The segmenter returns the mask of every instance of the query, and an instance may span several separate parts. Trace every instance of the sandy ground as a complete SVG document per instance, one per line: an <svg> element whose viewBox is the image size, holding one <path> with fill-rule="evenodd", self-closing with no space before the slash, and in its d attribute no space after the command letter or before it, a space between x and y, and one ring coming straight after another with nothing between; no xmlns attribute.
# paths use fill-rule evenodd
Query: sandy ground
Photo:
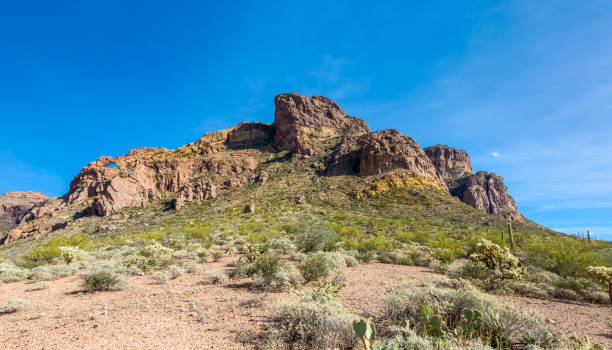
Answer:
<svg viewBox="0 0 612 350"><path fill-rule="evenodd" d="M116 292L80 293L80 277L74 276L52 281L48 289L33 292L29 283L13 283L0 286L0 303L15 298L30 300L29 308L13 314L0 315L0 349L248 349L252 346L239 342L244 336L260 329L274 314L277 304L297 298L292 293L258 293L248 288L249 279L235 279L223 285L200 284L206 273L213 271L227 271L226 262L199 264L196 274L186 274L163 285L153 284L151 276L130 277L128 290ZM411 280L424 281L434 276L427 268L379 264L375 263L346 269L348 284L342 293L341 302L353 312L364 315L376 313L382 308L381 299L387 286L401 283ZM535 309L551 319L559 331L588 335L593 340L612 349L611 327L612 314L609 306L604 306L506 297L502 300L527 309ZM263 306L247 307L241 303L259 297L263 302Z"/></svg>

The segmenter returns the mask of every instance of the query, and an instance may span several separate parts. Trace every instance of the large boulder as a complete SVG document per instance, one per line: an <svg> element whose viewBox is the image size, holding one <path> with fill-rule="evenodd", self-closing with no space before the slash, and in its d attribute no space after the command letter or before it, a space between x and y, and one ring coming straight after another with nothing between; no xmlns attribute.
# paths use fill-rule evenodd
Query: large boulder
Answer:
<svg viewBox="0 0 612 350"><path fill-rule="evenodd" d="M508 190L504 183L503 178L493 173L489 173L484 171L481 171L468 177L462 197L463 201L477 209L485 212L503 217L507 219L520 222L525 220L522 214L519 213L517 207L513 198L508 194Z"/></svg>
<svg viewBox="0 0 612 350"><path fill-rule="evenodd" d="M319 140L345 135L359 135L371 131L363 120L349 116L334 102L328 98L320 96L309 98L296 93L284 93L275 96L275 117L274 126L275 130L274 145L281 150L290 150L298 153L310 155L315 153L315 143Z"/></svg>

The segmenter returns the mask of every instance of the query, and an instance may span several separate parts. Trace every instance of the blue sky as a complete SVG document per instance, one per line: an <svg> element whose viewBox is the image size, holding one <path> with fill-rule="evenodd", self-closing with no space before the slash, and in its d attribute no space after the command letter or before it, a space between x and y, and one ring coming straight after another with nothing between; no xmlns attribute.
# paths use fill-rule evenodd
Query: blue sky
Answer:
<svg viewBox="0 0 612 350"><path fill-rule="evenodd" d="M362 118L375 130L395 127L425 146L442 143L469 151L475 170L493 171L504 177L523 214L544 225L567 232L593 231L598 237L612 239L612 4L607 1L396 1L238 1L225 4L203 1L21 1L0 3L0 113L3 131L0 138L0 193L16 190L40 191L55 196L67 192L69 182L84 165L102 155L123 155L131 148L145 146L177 147L197 139L205 132L231 126L243 120L273 122L273 95L282 92L297 92L307 95L325 95L337 101L349 114Z"/></svg>

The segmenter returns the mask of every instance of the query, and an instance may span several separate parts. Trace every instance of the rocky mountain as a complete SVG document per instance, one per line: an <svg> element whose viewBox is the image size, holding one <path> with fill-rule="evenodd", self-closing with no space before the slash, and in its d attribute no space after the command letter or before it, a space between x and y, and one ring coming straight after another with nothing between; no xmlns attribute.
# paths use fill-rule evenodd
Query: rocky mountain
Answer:
<svg viewBox="0 0 612 350"><path fill-rule="evenodd" d="M467 152L444 145L436 145L425 148L425 152L428 156L436 168L439 175L443 178L447 185L451 194L467 204L479 210L492 214L504 217L509 220L521 222L526 219L519 213L514 200L509 194L502 177L495 174L482 171L473 174L470 158Z"/></svg>
<svg viewBox="0 0 612 350"><path fill-rule="evenodd" d="M316 172L315 181L320 182L317 177L357 176L362 187L342 190L344 194L359 198L363 193L380 193L381 189L416 186L431 188L445 196L451 193L477 209L513 220L521 217L500 178L495 175L473 175L469 157L466 152L439 145L423 149L411 138L393 129L371 132L363 120L347 115L336 103L325 97L315 96L311 98L294 93L278 94L274 99L276 108L274 124L244 122L230 128L206 134L198 140L174 150L150 147L138 148L118 157L103 156L85 166L72 180L68 193L61 197L38 202L20 213L19 225L4 238L4 244L19 238L34 237L64 227L85 216L93 215L105 217L129 207L146 207L159 201L170 201L173 209L178 211L189 202L221 198L230 190L248 185L265 186L269 178L280 170L274 165L281 161L301 162L310 161Z"/></svg>
<svg viewBox="0 0 612 350"><path fill-rule="evenodd" d="M8 192L0 196L0 227L8 228L12 228L18 223L18 219L27 211L31 209L36 204L47 200L49 198L42 193L32 192Z"/></svg>

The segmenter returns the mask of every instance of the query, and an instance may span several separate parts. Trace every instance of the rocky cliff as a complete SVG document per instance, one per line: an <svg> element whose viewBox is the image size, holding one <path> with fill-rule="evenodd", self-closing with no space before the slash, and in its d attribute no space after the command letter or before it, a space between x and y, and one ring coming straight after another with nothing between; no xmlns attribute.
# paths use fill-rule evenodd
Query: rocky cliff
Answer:
<svg viewBox="0 0 612 350"><path fill-rule="evenodd" d="M470 205L479 210L515 221L524 221L523 215L519 213L514 200L509 194L502 177L482 171L472 175L472 170L470 158L467 152L443 145L436 145L425 148L424 150L436 168L439 175L443 178L447 185L451 194L465 203Z"/></svg>
<svg viewBox="0 0 612 350"><path fill-rule="evenodd" d="M114 157L104 156L86 165L72 181L68 193L62 197L38 203L21 214L18 227L10 232L4 243L18 238L37 236L70 223L44 219L66 216L57 214L70 208L82 208L81 215L108 216L126 207L145 207L160 200L171 201L174 208L178 210L188 202L206 200L221 197L226 190L256 183L264 185L273 173L270 162L292 155L296 160L314 157L321 159L317 176L359 175L363 178L382 176L379 182L403 187L412 185L431 186L448 195L448 183L454 192L453 181L470 176L472 171L467 153L444 146L435 146L424 150L411 138L393 129L371 132L363 120L347 115L338 105L328 98L317 96L310 98L294 93L280 94L275 97L275 118L273 124L243 122L231 128L205 134L198 140L174 150L150 147L133 149L125 155ZM500 206L484 203L484 199L502 199L501 195L480 195L474 186L481 183L474 180L469 194L475 198L473 206L494 214L507 213L510 208L507 203ZM392 170L402 170L390 177L384 173ZM503 189L497 185L490 188ZM378 193L370 189L368 193Z"/></svg>
<svg viewBox="0 0 612 350"><path fill-rule="evenodd" d="M18 222L20 217L38 203L45 201L49 198L42 193L34 192L8 192L0 196L0 233L6 229L14 227Z"/></svg>

